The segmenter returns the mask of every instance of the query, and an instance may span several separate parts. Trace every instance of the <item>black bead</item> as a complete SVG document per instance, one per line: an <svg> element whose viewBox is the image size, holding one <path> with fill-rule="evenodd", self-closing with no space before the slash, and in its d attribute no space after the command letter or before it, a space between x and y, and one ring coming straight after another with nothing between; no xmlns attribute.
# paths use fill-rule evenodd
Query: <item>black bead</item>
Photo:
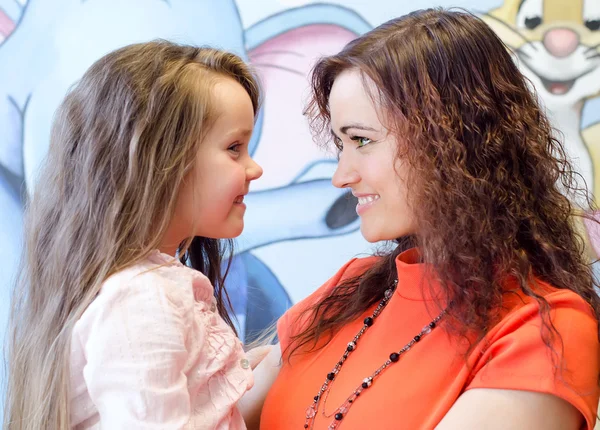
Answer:
<svg viewBox="0 0 600 430"><path fill-rule="evenodd" d="M339 413L338 412L335 416L335 419L339 421L343 419L343 414Z"/></svg>
<svg viewBox="0 0 600 430"><path fill-rule="evenodd" d="M307 423L306 425L305 423L304 428L308 428L309 427Z"/></svg>
<svg viewBox="0 0 600 430"><path fill-rule="evenodd" d="M420 335L416 335L414 338L415 343L416 342L419 342L421 338L421 337Z"/></svg>
<svg viewBox="0 0 600 430"><path fill-rule="evenodd" d="M432 321L429 325L430 328L432 329L436 327L436 323Z"/></svg>
<svg viewBox="0 0 600 430"><path fill-rule="evenodd" d="M314 396L314 400L317 401L319 400L319 395L315 395L317 396Z"/></svg>
<svg viewBox="0 0 600 430"><path fill-rule="evenodd" d="M363 382L362 384L362 388L366 389L370 386L365 382Z"/></svg>
<svg viewBox="0 0 600 430"><path fill-rule="evenodd" d="M360 396L360 392L355 392L356 397Z"/></svg>
<svg viewBox="0 0 600 430"><path fill-rule="evenodd" d="M364 323L365 325L370 326L373 324L373 318L371 317L367 317L366 319L365 317Z"/></svg>
<svg viewBox="0 0 600 430"><path fill-rule="evenodd" d="M349 403L353 403L353 400L351 399L348 400Z"/></svg>
<svg viewBox="0 0 600 430"><path fill-rule="evenodd" d="M327 375L327 379L331 381L334 379L335 375L334 373L330 373L328 374Z"/></svg>
<svg viewBox="0 0 600 430"><path fill-rule="evenodd" d="M398 353L394 352L395 353L391 353L389 357L392 362L396 362L398 361L400 356L399 355Z"/></svg>

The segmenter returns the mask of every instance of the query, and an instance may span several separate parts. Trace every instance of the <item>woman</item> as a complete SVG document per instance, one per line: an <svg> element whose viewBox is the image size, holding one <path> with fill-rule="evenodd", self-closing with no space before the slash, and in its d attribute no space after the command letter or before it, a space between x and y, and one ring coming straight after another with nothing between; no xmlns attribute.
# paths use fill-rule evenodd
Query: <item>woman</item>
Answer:
<svg viewBox="0 0 600 430"><path fill-rule="evenodd" d="M591 269L584 255L584 243L573 224L574 208L565 195L582 196L563 148L500 39L483 22L468 13L426 9L388 22L350 43L341 53L319 60L312 78L313 98L307 111L317 136L330 135L339 151L339 164L333 179L334 186L351 189L357 199L362 233L369 242L395 241L394 249L377 256L350 261L320 289L288 311L278 323L280 345L259 368L265 381L276 376L279 349L283 363L264 405L261 420L262 429L489 429L593 429L599 396L598 379L600 365L598 335L599 300L595 293Z"/></svg>

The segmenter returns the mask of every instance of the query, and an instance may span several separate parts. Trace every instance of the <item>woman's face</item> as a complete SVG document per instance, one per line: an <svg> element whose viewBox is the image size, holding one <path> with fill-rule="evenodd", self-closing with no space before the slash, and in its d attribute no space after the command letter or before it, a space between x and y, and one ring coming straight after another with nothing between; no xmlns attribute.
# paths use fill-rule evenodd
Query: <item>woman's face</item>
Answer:
<svg viewBox="0 0 600 430"><path fill-rule="evenodd" d="M408 165L397 158L398 140L382 123L380 118L384 117L367 92L359 70L352 69L343 72L335 79L329 98L332 131L341 150L337 169L332 180L333 185L339 188L350 188L359 201L356 210L361 219L361 231L366 240L370 242L395 239L399 237L415 233L416 224L409 200L410 191L407 187ZM372 81L366 79L366 85L375 85Z"/></svg>

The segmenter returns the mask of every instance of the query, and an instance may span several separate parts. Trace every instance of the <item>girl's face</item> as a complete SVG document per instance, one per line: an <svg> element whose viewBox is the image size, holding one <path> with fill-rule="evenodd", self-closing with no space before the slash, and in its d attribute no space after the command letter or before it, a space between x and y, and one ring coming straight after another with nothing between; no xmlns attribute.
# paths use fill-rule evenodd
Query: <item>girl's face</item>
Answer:
<svg viewBox="0 0 600 430"><path fill-rule="evenodd" d="M229 78L219 78L213 88L213 100L217 118L213 126L200 144L194 166L186 178L179 195L174 216L163 243L166 252L173 254L178 245L186 238L193 236L222 239L238 237L244 228L244 215L246 208L243 197L248 193L250 182L262 176L262 168L249 156L248 147L254 124L254 113L250 97L239 83Z"/></svg>
<svg viewBox="0 0 600 430"><path fill-rule="evenodd" d="M358 199L357 212L361 219L361 231L366 240L373 242L396 239L402 236L415 233L416 223L409 203L409 190L406 185L408 166L397 158L398 141L380 121L381 114L366 91L359 71L351 69L343 72L335 79L330 95L329 102L332 132L342 149L337 169L332 179L333 185L339 188L351 188L352 192Z"/></svg>

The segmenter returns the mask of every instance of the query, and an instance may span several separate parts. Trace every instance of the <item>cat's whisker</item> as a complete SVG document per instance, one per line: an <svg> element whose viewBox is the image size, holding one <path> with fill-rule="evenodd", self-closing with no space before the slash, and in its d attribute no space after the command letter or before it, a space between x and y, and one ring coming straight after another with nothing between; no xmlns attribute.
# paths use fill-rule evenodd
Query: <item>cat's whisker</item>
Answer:
<svg viewBox="0 0 600 430"><path fill-rule="evenodd" d="M531 59L531 55L522 50L521 50L510 45L505 42L503 42L510 52L510 54L516 56L517 60L521 59L525 59L529 60Z"/></svg>
<svg viewBox="0 0 600 430"><path fill-rule="evenodd" d="M590 47L583 52L586 53L587 53L591 51L594 51L600 47L600 43Z"/></svg>
<svg viewBox="0 0 600 430"><path fill-rule="evenodd" d="M531 56L528 54L522 51L518 51L518 53L515 49L515 54L519 57L523 57L527 59L531 59Z"/></svg>

